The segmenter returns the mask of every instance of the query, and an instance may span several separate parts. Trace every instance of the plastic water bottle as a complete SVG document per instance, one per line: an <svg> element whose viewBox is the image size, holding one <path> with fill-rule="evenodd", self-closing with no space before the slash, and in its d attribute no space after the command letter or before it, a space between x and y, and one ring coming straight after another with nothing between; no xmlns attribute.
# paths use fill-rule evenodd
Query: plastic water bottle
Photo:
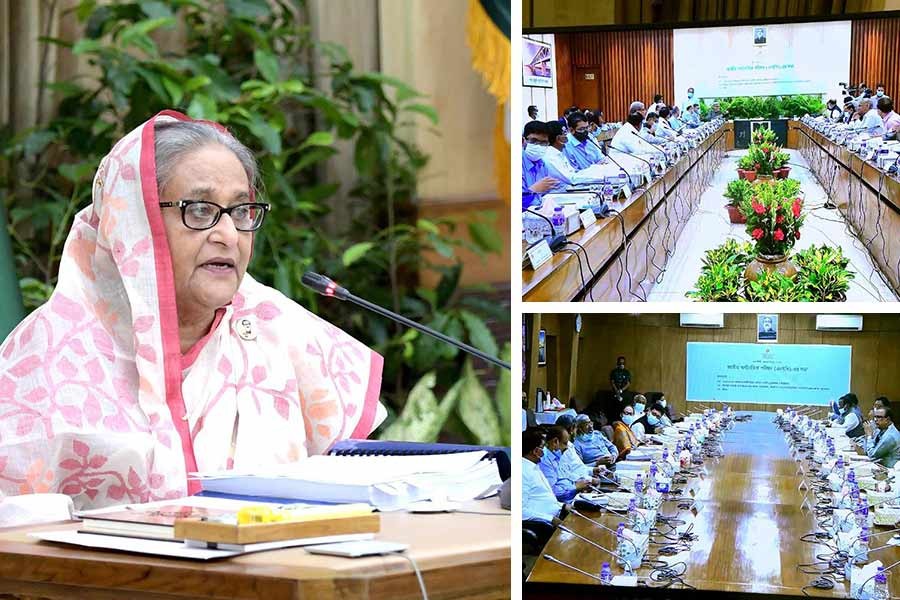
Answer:
<svg viewBox="0 0 900 600"><path fill-rule="evenodd" d="M864 526L858 540L857 541L856 548L853 555L853 561L857 564L863 564L868 560L869 540L869 527Z"/></svg>
<svg viewBox="0 0 900 600"><path fill-rule="evenodd" d="M558 206L554 208L553 214L551 218L551 223L553 224L554 234L557 235L565 235L565 228L566 220L563 211L562 207Z"/></svg>
<svg viewBox="0 0 900 600"><path fill-rule="evenodd" d="M643 482L642 477L639 473L635 480L634 487L634 491L635 499L638 503L642 504L643 500Z"/></svg>
<svg viewBox="0 0 900 600"><path fill-rule="evenodd" d="M843 456L839 456L837 459L834 470L835 473L842 477L843 477L844 473L844 463Z"/></svg>
<svg viewBox="0 0 900 600"><path fill-rule="evenodd" d="M600 581L601 585L612 585L612 574L611 567L609 562L603 562L600 573Z"/></svg>
<svg viewBox="0 0 900 600"><path fill-rule="evenodd" d="M662 453L662 457L661 457L663 462L668 462L669 454L667 446L666 448L664 448Z"/></svg>
<svg viewBox="0 0 900 600"><path fill-rule="evenodd" d="M687 448L683 448L679 454L679 458L680 468L684 470L689 468L691 463L691 452Z"/></svg>
<svg viewBox="0 0 900 600"><path fill-rule="evenodd" d="M884 567L878 567L878 571L874 579L874 585L872 597L873 600L889 600L890 594L887 585L887 581L886 572L884 571Z"/></svg>
<svg viewBox="0 0 900 600"><path fill-rule="evenodd" d="M658 467L655 461L651 461L649 472L649 485L655 484L656 479L658 471Z"/></svg>
<svg viewBox="0 0 900 600"><path fill-rule="evenodd" d="M523 238L528 245L531 245L543 239L544 235L543 227L547 224L543 219L528 211L523 212Z"/></svg>
<svg viewBox="0 0 900 600"><path fill-rule="evenodd" d="M613 201L614 195L614 189L612 185L608 182L603 185L601 190L602 198L604 203L608 204Z"/></svg>
<svg viewBox="0 0 900 600"><path fill-rule="evenodd" d="M616 554L620 557L618 560L619 564L625 565L625 559L627 560L629 554L628 549L628 545L626 542L624 534L625 524L623 523L619 523L617 528L616 537L617 541Z"/></svg>

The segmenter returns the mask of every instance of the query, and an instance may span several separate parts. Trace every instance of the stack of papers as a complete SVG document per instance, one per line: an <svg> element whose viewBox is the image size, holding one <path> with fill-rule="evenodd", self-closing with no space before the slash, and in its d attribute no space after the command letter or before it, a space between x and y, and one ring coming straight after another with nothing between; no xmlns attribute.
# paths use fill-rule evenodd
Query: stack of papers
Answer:
<svg viewBox="0 0 900 600"><path fill-rule="evenodd" d="M400 510L414 503L429 500L439 502L462 502L494 495L502 483L494 460L485 460L486 451L447 454L400 456L313 455L295 463L244 471L223 471L191 474L199 479L204 491L233 496L267 497L323 503L368 503L383 511Z"/></svg>

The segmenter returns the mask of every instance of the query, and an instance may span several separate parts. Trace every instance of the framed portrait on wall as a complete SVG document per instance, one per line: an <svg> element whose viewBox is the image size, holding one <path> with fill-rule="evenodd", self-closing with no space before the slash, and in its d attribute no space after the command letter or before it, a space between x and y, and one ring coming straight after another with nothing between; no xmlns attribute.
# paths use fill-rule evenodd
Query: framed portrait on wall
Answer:
<svg viewBox="0 0 900 600"><path fill-rule="evenodd" d="M546 331L540 328L538 336L538 366L546 366Z"/></svg>
<svg viewBox="0 0 900 600"><path fill-rule="evenodd" d="M778 314L757 314L757 343L777 343L778 339Z"/></svg>

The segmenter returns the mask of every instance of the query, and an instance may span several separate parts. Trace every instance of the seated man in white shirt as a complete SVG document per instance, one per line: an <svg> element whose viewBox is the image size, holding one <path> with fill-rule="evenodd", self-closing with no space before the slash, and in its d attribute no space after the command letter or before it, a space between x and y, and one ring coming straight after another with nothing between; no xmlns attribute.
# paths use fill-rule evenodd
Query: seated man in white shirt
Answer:
<svg viewBox="0 0 900 600"><path fill-rule="evenodd" d="M655 154L660 154L659 150L640 136L639 131L644 119L640 113L633 113L628 115L627 120L617 132L610 143L611 147L622 152L643 156Z"/></svg>
<svg viewBox="0 0 900 600"><path fill-rule="evenodd" d="M545 446L544 436L538 428L531 428L522 433L522 515L523 525L537 535L542 546L547 543L557 525L561 523L568 506L557 500L546 478L538 466L543 455Z"/></svg>
<svg viewBox="0 0 900 600"><path fill-rule="evenodd" d="M882 136L884 133L884 123L882 118L872 107L872 100L865 98L859 102L858 114L861 118L859 127L871 136Z"/></svg>
<svg viewBox="0 0 900 600"><path fill-rule="evenodd" d="M660 110L656 128L656 135L665 139L675 141L678 137L678 133L672 126L669 120L671 113L669 107L663 106Z"/></svg>
<svg viewBox="0 0 900 600"><path fill-rule="evenodd" d="M649 112L646 116L641 129L640 134L643 139L655 145L662 145L666 143L667 138L657 135L658 114L654 112Z"/></svg>
<svg viewBox="0 0 900 600"><path fill-rule="evenodd" d="M552 193L564 193L567 187L573 184L573 177L577 171L563 152L568 140L568 130L558 121L550 121L546 123L549 133L550 144L544 154L542 159L547 171L547 176L557 180L558 184L549 191Z"/></svg>
<svg viewBox="0 0 900 600"><path fill-rule="evenodd" d="M570 448L568 431L564 426L555 425L546 432L546 449L538 465L547 480L557 500L564 502L573 501L578 493L600 484L600 481L591 475L606 469L603 467L596 467L592 469L583 465L572 447ZM574 462L568 455L569 449L574 455Z"/></svg>

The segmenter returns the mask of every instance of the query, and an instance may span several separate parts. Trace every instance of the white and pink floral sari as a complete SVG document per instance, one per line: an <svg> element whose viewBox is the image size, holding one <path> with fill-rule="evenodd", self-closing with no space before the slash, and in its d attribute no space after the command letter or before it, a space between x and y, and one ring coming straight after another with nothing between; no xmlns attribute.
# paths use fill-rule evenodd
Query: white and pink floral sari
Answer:
<svg viewBox="0 0 900 600"><path fill-rule="evenodd" d="M367 437L385 416L378 399L383 361L378 354L282 295L246 276L231 304L220 310L209 334L184 356L180 351L172 266L159 205L154 156L154 122L188 118L166 110L122 138L102 162L93 182L93 204L78 213L66 242L57 286L49 301L23 321L0 346L0 496L50 491L68 494L81 509L178 497L198 490L187 473L295 461L326 450L336 439Z"/></svg>

